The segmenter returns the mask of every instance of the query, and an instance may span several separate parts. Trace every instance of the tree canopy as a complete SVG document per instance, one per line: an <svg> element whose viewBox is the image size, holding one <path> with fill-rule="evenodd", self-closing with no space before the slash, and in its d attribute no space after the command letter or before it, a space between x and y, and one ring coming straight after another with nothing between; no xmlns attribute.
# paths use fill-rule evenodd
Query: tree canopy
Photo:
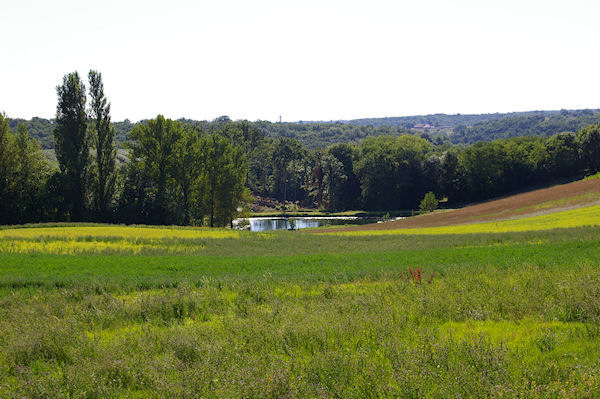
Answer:
<svg viewBox="0 0 600 399"><path fill-rule="evenodd" d="M56 117L56 125L54 129L54 144L57 159L66 184L65 190L69 205L72 220L79 221L85 218L88 205L88 199L90 171L90 142L87 130L86 95L85 87L77 72L72 72L64 76L62 85L57 86L58 101Z"/></svg>
<svg viewBox="0 0 600 399"><path fill-rule="evenodd" d="M295 124L239 121L223 116L211 121L173 120L161 116L137 123L126 121L112 124L101 73L89 71L89 100L85 86L76 72L65 75L57 90L58 99L56 119L51 123L58 169L44 158L37 130L29 131L27 126L47 126L38 118L27 123L17 123L0 114L0 224L42 221L83 220L131 223L225 226L255 201L284 209L300 207L333 211L360 209L371 211L413 211L421 205L428 210L434 199L453 206L492 198L536 186L578 178L600 172L600 124L590 124L600 115L595 111L531 113L483 117L439 115L425 121L432 123L461 122L450 136L444 137L405 129L348 122ZM489 136L512 137L469 144L470 138L485 130ZM119 142L125 147L124 162L116 164L116 148ZM540 135L520 137L522 133L534 130ZM409 118L402 121L412 123L418 120ZM453 146L450 139L461 142Z"/></svg>

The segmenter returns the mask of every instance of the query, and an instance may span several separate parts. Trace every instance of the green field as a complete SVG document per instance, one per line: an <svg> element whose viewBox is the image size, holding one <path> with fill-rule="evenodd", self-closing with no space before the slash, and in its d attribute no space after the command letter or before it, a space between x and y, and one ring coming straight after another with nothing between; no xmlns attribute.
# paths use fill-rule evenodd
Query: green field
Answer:
<svg viewBox="0 0 600 399"><path fill-rule="evenodd" d="M291 232L254 233L225 230L79 225L27 227L0 229L0 398L42 397L84 398L199 397L434 397L600 397L600 232L597 207L587 207L578 212L554 214L519 223L461 226L454 230L397 232L346 235ZM422 270L422 284L416 284L410 276L409 268Z"/></svg>

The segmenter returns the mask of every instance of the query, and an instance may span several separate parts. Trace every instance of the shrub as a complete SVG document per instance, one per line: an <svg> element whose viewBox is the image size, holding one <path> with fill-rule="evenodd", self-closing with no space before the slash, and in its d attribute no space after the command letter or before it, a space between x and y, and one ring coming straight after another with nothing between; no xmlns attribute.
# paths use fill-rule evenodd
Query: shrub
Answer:
<svg viewBox="0 0 600 399"><path fill-rule="evenodd" d="M438 208L439 202L436 198L432 191L426 193L423 199L420 203L419 207L421 212L431 212Z"/></svg>

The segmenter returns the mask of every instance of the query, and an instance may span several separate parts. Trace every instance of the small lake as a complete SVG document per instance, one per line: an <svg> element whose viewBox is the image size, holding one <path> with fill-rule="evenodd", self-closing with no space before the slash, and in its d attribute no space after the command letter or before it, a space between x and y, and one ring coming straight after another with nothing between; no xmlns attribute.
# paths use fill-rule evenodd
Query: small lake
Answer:
<svg viewBox="0 0 600 399"><path fill-rule="evenodd" d="M356 217L351 216L347 217L291 217L287 218L281 217L255 217L244 219L235 219L234 226L249 222L249 230L258 232L274 230L295 230L325 226L344 225L356 225L374 223L382 220L382 218L372 217Z"/></svg>

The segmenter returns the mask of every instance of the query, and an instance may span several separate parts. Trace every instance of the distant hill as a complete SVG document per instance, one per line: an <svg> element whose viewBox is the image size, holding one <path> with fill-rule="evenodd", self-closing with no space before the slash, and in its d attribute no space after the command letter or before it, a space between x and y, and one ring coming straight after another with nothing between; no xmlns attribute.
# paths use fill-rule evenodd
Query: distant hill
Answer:
<svg viewBox="0 0 600 399"><path fill-rule="evenodd" d="M471 126L478 123L486 122L512 116L522 116L539 113L534 111L532 112L498 113L488 114L456 114L452 115L446 114L436 114L398 117L370 118L357 119L344 121L346 123L362 126L392 126L401 127L407 129L411 129L416 125L429 125L436 128L453 128L454 126L461 125ZM542 111L542 113L549 114L554 114L560 111Z"/></svg>
<svg viewBox="0 0 600 399"><path fill-rule="evenodd" d="M322 148L339 143L346 143L357 142L369 136L376 136L387 135L398 136L404 134L410 134L411 131L402 127L381 125L377 126L364 126L356 125L340 122L314 122L292 123L275 123L260 121L253 123L262 133L271 138L286 137L295 138L302 142L308 149Z"/></svg>
<svg viewBox="0 0 600 399"><path fill-rule="evenodd" d="M34 117L30 120L20 119L18 118L9 120L9 126L14 132L20 122L25 126L32 137L39 141L43 149L52 149L54 144L53 133L52 134L53 129L54 119L47 119ZM127 140L128 132L136 125L128 120L120 122L113 122L112 124L115 129L115 140L117 147L121 147L123 142Z"/></svg>
<svg viewBox="0 0 600 399"><path fill-rule="evenodd" d="M265 136L273 138L283 137L296 138L309 149L322 148L338 143L358 142L366 137L372 136L389 135L397 136L412 133L407 128L384 126L358 126L340 122L330 123L319 122L311 123L274 123L266 121L258 121L250 123L262 132ZM24 124L32 136L39 141L44 149L53 149L52 131L53 127L53 120L34 117L30 120L18 119L10 119L10 128L15 130L19 123ZM112 123L116 130L115 139L117 147L122 148L132 128L138 123L143 123L144 121L134 123L127 120ZM181 119L183 123L192 125L209 131L213 122Z"/></svg>
<svg viewBox="0 0 600 399"><path fill-rule="evenodd" d="M600 109L587 109L585 110L534 111L523 112L467 115L459 114L454 115L438 114L415 116L360 119L344 121L344 123L362 126L392 126L429 133L447 136L453 144L471 144L478 141L491 141L505 138L525 136L549 136L561 132L574 132L587 125L600 123Z"/></svg>
<svg viewBox="0 0 600 399"><path fill-rule="evenodd" d="M53 139L52 134L53 124L53 120L35 117L30 120L18 119L9 119L9 127L15 132L19 123L24 124L31 136L40 142L40 143L44 149L49 149L53 147Z"/></svg>
<svg viewBox="0 0 600 399"><path fill-rule="evenodd" d="M471 126L461 125L455 126L450 137L451 142L456 144L460 143L471 144L478 141L489 141L506 138L524 136L549 136L562 132L575 132L588 125L600 123L600 110L584 110L568 111L564 110L556 112L538 112L521 115L513 115L498 119L477 123Z"/></svg>
<svg viewBox="0 0 600 399"><path fill-rule="evenodd" d="M295 138L302 142L308 149L324 148L333 144L358 142L366 137L384 135L420 134L436 143L449 142L456 144L471 144L478 141L490 141L503 138L522 136L549 136L556 133L568 131L574 132L587 125L600 123L600 109L588 110L535 111L525 112L464 115L460 114L452 115L440 114L398 117L370 118L329 122L316 122L274 123L266 121L250 122L266 136L274 138L283 137ZM34 117L30 120L10 119L10 127L15 130L18 123L23 123L33 137L40 141L44 149L51 149L53 145L52 129L53 120ZM126 120L113 123L116 133L115 141L120 148L127 139L128 133L137 124ZM209 130L213 123L222 123L223 120L215 122L181 119L182 122Z"/></svg>

